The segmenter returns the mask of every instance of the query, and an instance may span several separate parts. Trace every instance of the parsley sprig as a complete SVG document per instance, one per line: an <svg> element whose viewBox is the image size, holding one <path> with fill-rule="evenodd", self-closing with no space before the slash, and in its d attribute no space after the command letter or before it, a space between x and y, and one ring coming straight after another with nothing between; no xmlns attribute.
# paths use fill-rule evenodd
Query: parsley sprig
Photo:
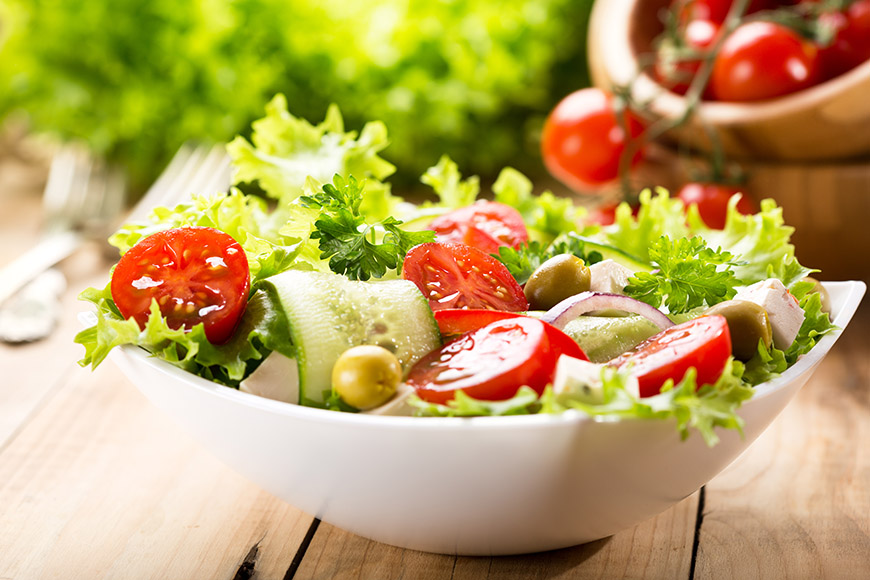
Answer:
<svg viewBox="0 0 870 580"><path fill-rule="evenodd" d="M313 195L300 197L300 201L305 207L320 208L321 213L314 223L315 230L311 234L311 239L318 239L322 259L329 259L329 266L332 271L356 280L365 280L383 277L388 270L400 270L404 257L413 246L434 240L434 231L408 232L399 227L403 222L393 217L371 224L366 222L366 217L360 210L365 191L363 182L359 182L352 176L345 178L336 174L332 184L325 184L320 192Z"/></svg>
<svg viewBox="0 0 870 580"><path fill-rule="evenodd" d="M706 304L710 306L731 298L736 294L736 286L742 284L730 267L741 264L730 252L710 249L701 237L671 239L667 236L661 236L649 250L650 261L658 268L652 272L636 272L625 289L627 295L659 308L664 303L671 314L683 313Z"/></svg>
<svg viewBox="0 0 870 580"><path fill-rule="evenodd" d="M515 249L508 246L500 246L498 255L493 255L502 262L519 284L525 284L533 272L545 261L557 255L564 254L572 254L583 260L585 264L590 265L604 259L599 251L586 251L585 244L576 234L571 233L556 240L548 246L543 245L536 241L527 242Z"/></svg>

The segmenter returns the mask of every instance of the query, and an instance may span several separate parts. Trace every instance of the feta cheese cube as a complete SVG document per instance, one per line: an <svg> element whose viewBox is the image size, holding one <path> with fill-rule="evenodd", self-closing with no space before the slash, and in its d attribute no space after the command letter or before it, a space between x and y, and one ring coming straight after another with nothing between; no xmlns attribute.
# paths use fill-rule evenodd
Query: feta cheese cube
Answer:
<svg viewBox="0 0 870 580"><path fill-rule="evenodd" d="M257 368L252 374L240 383L239 390L248 393L271 399L294 404L298 404L299 398L298 364L295 358L289 358L277 352L272 352Z"/></svg>
<svg viewBox="0 0 870 580"><path fill-rule="evenodd" d="M624 294L624 288L628 283L628 279L633 275L633 271L611 259L607 259L590 266L591 279L590 290L595 291L616 294Z"/></svg>
<svg viewBox="0 0 870 580"><path fill-rule="evenodd" d="M602 403L604 399L603 385L601 375L604 365L578 359L565 355L561 355L557 363L552 387L555 396L561 400L572 400L592 404ZM639 389L636 378L630 377L628 387L629 391L638 397Z"/></svg>
<svg viewBox="0 0 870 580"><path fill-rule="evenodd" d="M792 344L804 320L805 316L797 301L788 291L779 279L769 279L754 284L740 290L733 299L738 300L744 300L756 303L767 311L771 326L774 346L779 349L785 350Z"/></svg>

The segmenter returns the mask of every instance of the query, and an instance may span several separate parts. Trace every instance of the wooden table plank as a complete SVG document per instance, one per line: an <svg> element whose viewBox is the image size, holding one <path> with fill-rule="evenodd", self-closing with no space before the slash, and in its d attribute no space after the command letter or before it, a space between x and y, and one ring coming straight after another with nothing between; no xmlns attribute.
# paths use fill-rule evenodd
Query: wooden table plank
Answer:
<svg viewBox="0 0 870 580"><path fill-rule="evenodd" d="M253 546L259 544L256 568L263 577L283 577L311 523L311 517L269 495L218 462L154 408L109 364L92 374L74 367L66 368L71 378L7 445L0 455L0 578L232 578Z"/></svg>
<svg viewBox="0 0 870 580"><path fill-rule="evenodd" d="M698 578L870 578L870 356L870 309L864 308L808 384L744 456L707 486L696 571Z"/></svg>
<svg viewBox="0 0 870 580"><path fill-rule="evenodd" d="M495 578L665 578L689 578L697 508L698 494L694 494L664 513L634 528L605 539L576 547L537 554L511 557L455 557L405 550L365 539L324 523L320 524L296 574L295 579L402 578L472 580Z"/></svg>

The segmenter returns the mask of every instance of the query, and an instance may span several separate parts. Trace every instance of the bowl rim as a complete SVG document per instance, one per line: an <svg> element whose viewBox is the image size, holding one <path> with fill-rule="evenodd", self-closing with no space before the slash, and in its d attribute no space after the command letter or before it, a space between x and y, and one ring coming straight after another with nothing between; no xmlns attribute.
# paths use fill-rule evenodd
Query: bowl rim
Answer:
<svg viewBox="0 0 870 580"><path fill-rule="evenodd" d="M259 410L294 419L370 427L376 426L388 429L414 429L418 430L532 428L543 425L560 425L586 422L611 423L641 420L633 417L607 416L591 416L573 408L559 414L538 414L489 417L431 417L387 416L358 413L345 413L281 402L241 391L206 379L177 367L152 355L137 345L125 345L108 354L113 359L128 357L147 365L197 391ZM825 357L851 320L866 290L864 281L823 282L824 286L846 292L842 305L832 321L838 328L821 339L814 348L778 377L757 386L752 398L743 403L742 408L770 395L782 388Z"/></svg>
<svg viewBox="0 0 870 580"><path fill-rule="evenodd" d="M865 61L853 69L835 77L793 93L767 100L750 102L716 101L703 100L699 103L698 114L704 121L721 126L742 125L749 123L786 118L794 114L826 103L866 84L870 78L870 61ZM644 80L638 88L638 97L649 93L652 97L651 106L659 113L670 117L681 114L685 107L686 98L669 90L656 82L644 71L638 78Z"/></svg>

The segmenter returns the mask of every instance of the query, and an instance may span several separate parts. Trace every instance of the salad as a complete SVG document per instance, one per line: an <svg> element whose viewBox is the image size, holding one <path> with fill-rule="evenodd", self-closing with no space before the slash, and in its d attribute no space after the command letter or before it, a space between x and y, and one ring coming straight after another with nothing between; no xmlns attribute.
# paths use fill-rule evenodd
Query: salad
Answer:
<svg viewBox="0 0 870 580"><path fill-rule="evenodd" d="M81 297L95 305L97 323L75 336L86 352L80 364L97 367L114 347L132 344L205 379L286 402L345 412L453 416L559 413L571 408L595 416L674 419L684 438L694 428L712 445L717 441L715 427L741 429L738 406L753 395L753 387L783 372L834 328L824 308L824 289L807 276L813 271L798 263L780 207L766 199L757 214L741 215L732 197L723 229L708 228L697 211L662 190L642 192L636 215L626 203L616 210L613 225L602 226L587 220L586 210L548 192L535 195L529 179L506 167L484 197L477 177L463 179L455 163L445 156L421 177L433 199L414 206L393 193L387 180L395 168L378 154L388 145L385 125L370 122L359 133L346 131L336 106L318 126L291 115L279 94L254 126L251 142L239 137L227 145L235 168L235 186L228 192L198 192L188 204L155 208L147 221L123 225L109 240L122 254L106 287L85 289Z"/></svg>

